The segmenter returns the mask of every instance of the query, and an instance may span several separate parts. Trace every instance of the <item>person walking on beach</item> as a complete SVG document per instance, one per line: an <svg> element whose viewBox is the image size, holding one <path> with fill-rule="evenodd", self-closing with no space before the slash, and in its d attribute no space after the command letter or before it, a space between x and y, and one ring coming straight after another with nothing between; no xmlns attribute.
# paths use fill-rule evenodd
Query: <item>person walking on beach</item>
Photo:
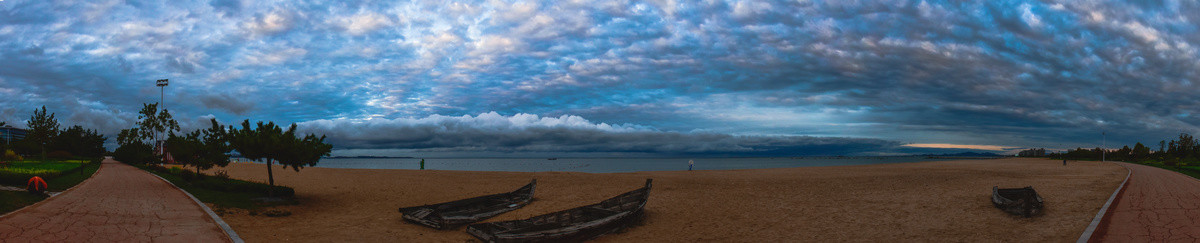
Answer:
<svg viewBox="0 0 1200 243"><path fill-rule="evenodd" d="M694 166L694 160L689 160L689 167L688 171L692 171Z"/></svg>
<svg viewBox="0 0 1200 243"><path fill-rule="evenodd" d="M424 170L425 165L425 161L426 160L422 159L420 161L420 170Z"/></svg>

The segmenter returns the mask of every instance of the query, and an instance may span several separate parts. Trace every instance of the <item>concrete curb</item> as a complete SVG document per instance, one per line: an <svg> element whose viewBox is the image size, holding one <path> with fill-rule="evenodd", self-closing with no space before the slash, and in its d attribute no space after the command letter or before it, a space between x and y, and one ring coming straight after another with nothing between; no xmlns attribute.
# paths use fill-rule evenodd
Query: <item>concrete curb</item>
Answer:
<svg viewBox="0 0 1200 243"><path fill-rule="evenodd" d="M244 239L243 241L234 230L208 207L191 194L184 190L167 180L153 173L147 171L143 171L165 182L186 195L193 200L193 202L202 208L206 212L234 243L244 243Z"/></svg>
<svg viewBox="0 0 1200 243"><path fill-rule="evenodd" d="M1111 205L1126 185L1132 173L1132 170L1125 166L1119 165L1117 166L1121 166L1127 170L1127 176L1116 190L1112 194L1105 204L1102 207L1094 218L1076 242L1077 243L1087 243L1093 236L1110 209Z"/></svg>
<svg viewBox="0 0 1200 243"><path fill-rule="evenodd" d="M35 203L7 213L0 215L0 219L4 218L11 215L36 206L40 205L53 199L60 195L67 193L90 181L96 174L99 174L103 167L102 160L100 167L98 167L97 171L90 175L88 178L72 187L59 193L52 195L45 199L41 201Z"/></svg>

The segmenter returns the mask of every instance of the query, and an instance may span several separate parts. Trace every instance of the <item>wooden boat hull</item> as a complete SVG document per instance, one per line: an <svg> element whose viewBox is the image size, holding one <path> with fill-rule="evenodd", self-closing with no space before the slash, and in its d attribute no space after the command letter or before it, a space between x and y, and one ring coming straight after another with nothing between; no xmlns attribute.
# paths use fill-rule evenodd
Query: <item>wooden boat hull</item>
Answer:
<svg viewBox="0 0 1200 243"><path fill-rule="evenodd" d="M523 207L532 201L536 183L536 179L528 184L512 192L489 195L443 203L403 208L399 209L406 221L441 230L455 228L472 223Z"/></svg>
<svg viewBox="0 0 1200 243"><path fill-rule="evenodd" d="M1042 210L1044 201L1036 192L1032 187L1019 188L1001 189L994 186L992 199L994 206L1004 211L1009 213L1026 217L1031 217L1040 214Z"/></svg>
<svg viewBox="0 0 1200 243"><path fill-rule="evenodd" d="M648 179L644 187L617 196L603 201L599 203L533 217L529 219L475 224L468 226L467 232L485 242L573 242L586 240L619 230L628 226L643 215L643 210L649 196L652 180Z"/></svg>

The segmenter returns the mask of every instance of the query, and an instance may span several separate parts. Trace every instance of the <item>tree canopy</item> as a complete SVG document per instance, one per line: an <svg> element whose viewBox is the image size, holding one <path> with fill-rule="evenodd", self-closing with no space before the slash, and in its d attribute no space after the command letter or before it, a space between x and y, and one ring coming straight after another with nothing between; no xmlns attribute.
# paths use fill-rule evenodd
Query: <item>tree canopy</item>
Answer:
<svg viewBox="0 0 1200 243"><path fill-rule="evenodd" d="M284 168L291 167L297 172L305 166L315 166L321 157L331 153L332 145L324 143L325 136L318 137L312 133L300 139L296 135L297 124L292 124L286 131L272 122L265 123L259 120L253 128L248 120L243 120L240 129L231 127L229 134L229 145L247 159L266 162L268 170L268 183L274 187L272 163L279 162Z"/></svg>
<svg viewBox="0 0 1200 243"><path fill-rule="evenodd" d="M1159 142L1159 150L1153 152L1151 148L1139 142L1132 147L1124 146L1118 150L1097 148L1089 149L1080 148L1069 150L1064 153L1054 154L1047 155L1052 158L1065 159L1084 159L1099 160L1102 158L1109 160L1135 162L1145 162L1152 161L1161 163L1172 166L1184 164L1200 164L1200 140L1186 133L1180 133L1177 138L1170 140L1163 140Z"/></svg>
<svg viewBox="0 0 1200 243"><path fill-rule="evenodd" d="M166 144L167 149L176 160L186 166L192 166L199 170L212 168L215 166L227 166L229 162L229 156L228 154L231 150L227 143L227 131L214 119L210 119L211 125L210 129L199 130L180 136L173 133L169 134Z"/></svg>
<svg viewBox="0 0 1200 243"><path fill-rule="evenodd" d="M84 129L82 126L76 125L58 133L52 141L49 146L54 151L65 151L75 156L92 157L99 157L103 155L106 150L103 145L107 138L98 132L90 129Z"/></svg>
<svg viewBox="0 0 1200 243"><path fill-rule="evenodd" d="M180 131L180 127L169 112L165 109L159 110L157 102L152 104L144 104L142 109L139 111L138 122L136 123L140 129L136 130L142 133L140 135L143 140L155 138L160 134L165 134L168 132L175 132Z"/></svg>
<svg viewBox="0 0 1200 243"><path fill-rule="evenodd" d="M46 157L46 145L58 134L60 125L58 123L54 113L47 114L47 110L45 106L42 106L40 112L37 108L27 123L28 131L24 140L40 148L43 159Z"/></svg>
<svg viewBox="0 0 1200 243"><path fill-rule="evenodd" d="M160 134L172 134L180 130L178 122L174 120L169 112L165 109L161 110L158 109L158 103L147 104L143 104L143 108L139 111L138 120L135 127L121 130L116 138L119 146L114 152L115 159L128 163L135 164L139 164L155 162L159 161L155 154L155 148L154 139Z"/></svg>
<svg viewBox="0 0 1200 243"><path fill-rule="evenodd" d="M28 131L25 138L35 144L44 146L59 133L59 123L58 123L54 113L47 114L47 110L45 106L42 106L40 110L35 109L33 114L27 123Z"/></svg>

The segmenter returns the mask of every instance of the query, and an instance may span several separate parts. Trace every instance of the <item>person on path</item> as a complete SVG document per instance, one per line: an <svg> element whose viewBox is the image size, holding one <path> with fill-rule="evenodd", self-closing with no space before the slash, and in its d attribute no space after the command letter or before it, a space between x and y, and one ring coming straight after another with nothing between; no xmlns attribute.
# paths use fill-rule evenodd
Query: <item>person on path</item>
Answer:
<svg viewBox="0 0 1200 243"><path fill-rule="evenodd" d="M1064 159L1063 162L1063 166L1065 166L1067 162L1067 159Z"/></svg>
<svg viewBox="0 0 1200 243"><path fill-rule="evenodd" d="M689 167L688 171L692 171L694 166L694 160L689 160Z"/></svg>
<svg viewBox="0 0 1200 243"><path fill-rule="evenodd" d="M425 164L425 160L423 159L421 159L420 164L420 169L423 170L424 170Z"/></svg>
<svg viewBox="0 0 1200 243"><path fill-rule="evenodd" d="M38 194L44 194L48 187L48 185L40 176L35 176L28 180L27 187L27 191L31 193Z"/></svg>

